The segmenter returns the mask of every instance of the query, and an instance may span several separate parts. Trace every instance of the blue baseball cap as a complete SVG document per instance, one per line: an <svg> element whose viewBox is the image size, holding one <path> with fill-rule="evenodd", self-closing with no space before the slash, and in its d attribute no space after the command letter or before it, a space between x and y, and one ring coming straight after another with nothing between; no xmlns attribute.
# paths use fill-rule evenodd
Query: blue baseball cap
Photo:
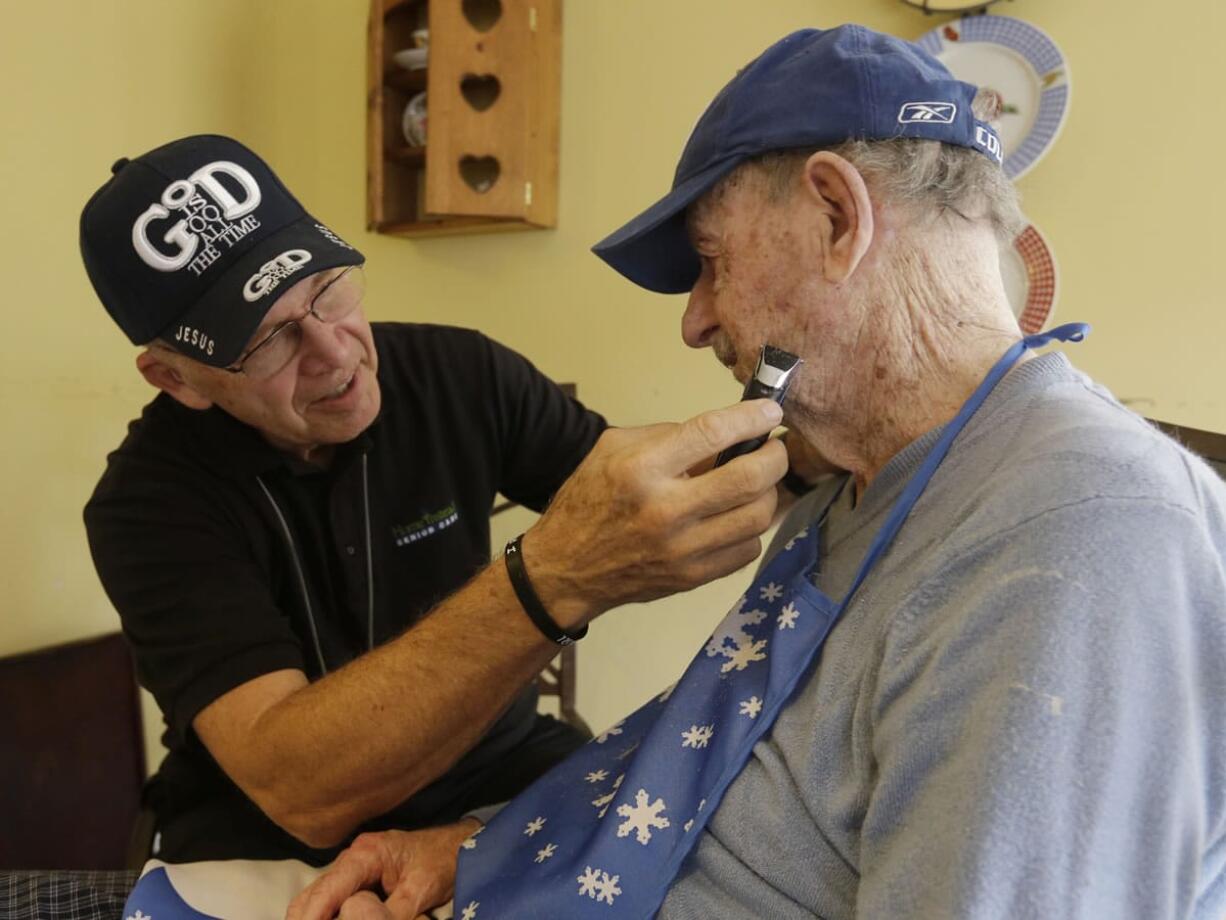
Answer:
<svg viewBox="0 0 1226 920"><path fill-rule="evenodd" d="M737 73L712 101L692 131L678 164L670 193L592 248L595 254L638 286L662 293L682 293L691 290L700 273L700 262L687 237L685 209L744 161L766 152L833 145L852 139L879 140L899 138L927 139L974 149L1000 164L1003 152L996 130L973 115L972 102L979 88L955 79L939 61L912 43L856 25L844 25L830 30L804 29L786 36Z"/></svg>

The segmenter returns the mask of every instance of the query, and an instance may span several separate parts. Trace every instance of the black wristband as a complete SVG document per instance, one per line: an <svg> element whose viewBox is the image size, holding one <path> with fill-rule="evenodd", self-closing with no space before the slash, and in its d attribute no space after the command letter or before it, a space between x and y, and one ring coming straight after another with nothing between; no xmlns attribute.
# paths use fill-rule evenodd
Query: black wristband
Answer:
<svg viewBox="0 0 1226 920"><path fill-rule="evenodd" d="M587 634L588 626L583 626L577 633L569 633L560 627L548 614L530 582L523 561L521 544L522 534L507 544L504 555L506 567L511 585L524 611L541 633L551 641L561 646L572 645Z"/></svg>

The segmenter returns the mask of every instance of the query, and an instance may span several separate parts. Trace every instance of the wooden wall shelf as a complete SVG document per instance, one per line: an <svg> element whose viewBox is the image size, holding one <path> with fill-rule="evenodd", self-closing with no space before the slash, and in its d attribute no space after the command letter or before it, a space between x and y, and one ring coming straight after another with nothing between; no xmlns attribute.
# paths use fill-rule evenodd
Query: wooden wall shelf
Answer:
<svg viewBox="0 0 1226 920"><path fill-rule="evenodd" d="M414 236L556 226L560 98L561 0L371 0L368 42L368 227L380 233ZM427 126L425 147L409 146L400 125L409 100L426 92ZM394 53L414 46L413 31L429 29L428 68L409 71L394 63Z"/></svg>

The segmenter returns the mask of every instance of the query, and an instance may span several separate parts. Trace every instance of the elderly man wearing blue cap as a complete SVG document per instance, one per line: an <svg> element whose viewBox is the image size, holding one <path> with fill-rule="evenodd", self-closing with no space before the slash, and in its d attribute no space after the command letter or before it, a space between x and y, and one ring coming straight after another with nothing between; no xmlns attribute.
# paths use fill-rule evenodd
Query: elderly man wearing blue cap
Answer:
<svg viewBox="0 0 1226 920"><path fill-rule="evenodd" d="M460 847L454 895L457 917L487 918L1221 917L1226 908L1226 489L1204 464L1139 419L1057 353L1035 355L1048 341L1079 342L1089 329L1078 323L1024 339L1007 304L996 248L1020 221L1013 189L1002 174L989 94L959 82L916 46L856 26L790 34L738 73L709 106L687 142L670 193L596 247L597 254L630 280L655 292L690 292L682 333L690 347L707 347L744 382L766 343L804 359L785 406L787 424L846 473L822 480L785 521L756 578L677 682L553 769ZM291 907L290 917L330 917L345 901L353 916L407 916L448 896L451 854L426 853L418 836L394 833L360 840Z"/></svg>

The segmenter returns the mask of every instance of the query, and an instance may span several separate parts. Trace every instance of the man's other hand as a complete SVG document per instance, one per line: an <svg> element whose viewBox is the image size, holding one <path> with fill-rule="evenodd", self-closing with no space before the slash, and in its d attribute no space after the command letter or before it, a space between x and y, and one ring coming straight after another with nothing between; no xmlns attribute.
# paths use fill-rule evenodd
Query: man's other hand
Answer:
<svg viewBox="0 0 1226 920"><path fill-rule="evenodd" d="M460 844L481 826L475 819L466 819L451 825L409 832L395 831L362 834L308 887L289 904L286 920L386 920L412 920L427 910L444 903L451 897L455 879L457 856Z"/></svg>

